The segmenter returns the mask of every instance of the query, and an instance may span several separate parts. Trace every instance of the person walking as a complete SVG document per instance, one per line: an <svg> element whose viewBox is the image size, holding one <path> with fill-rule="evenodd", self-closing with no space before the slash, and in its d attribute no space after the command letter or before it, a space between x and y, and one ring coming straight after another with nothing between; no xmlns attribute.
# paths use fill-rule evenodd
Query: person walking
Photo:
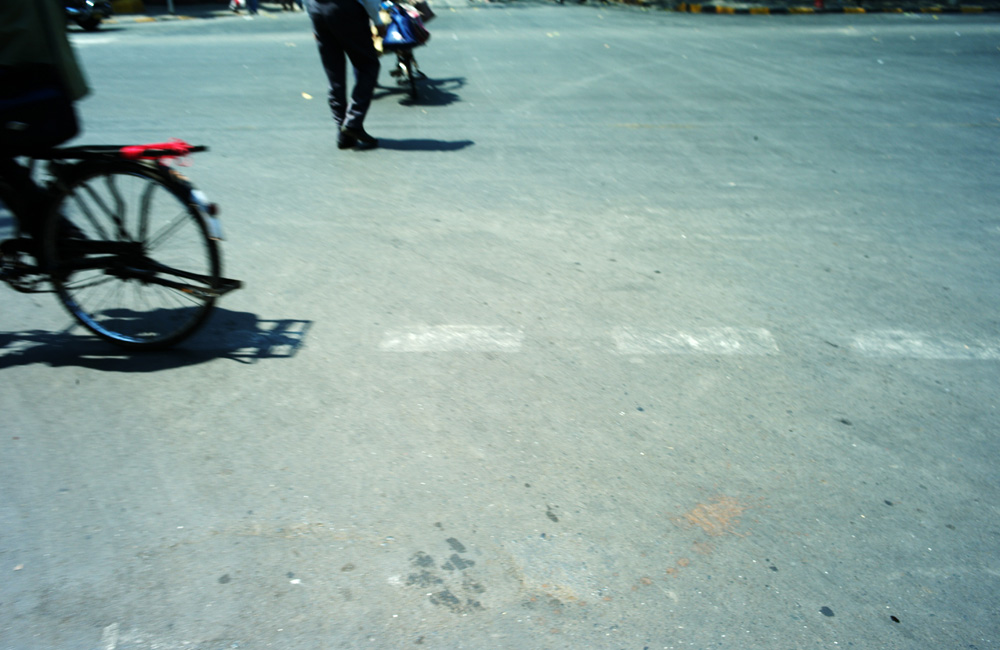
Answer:
<svg viewBox="0 0 1000 650"><path fill-rule="evenodd" d="M340 149L371 149L378 146L378 140L364 130L364 121L371 103L380 68L378 53L374 46L369 20L374 23L379 33L384 35L385 27L379 14L379 0L306 0L306 8L312 23L321 61L329 82L329 105L335 122L339 128L337 144ZM347 93L347 60L353 66L355 81L349 100Z"/></svg>

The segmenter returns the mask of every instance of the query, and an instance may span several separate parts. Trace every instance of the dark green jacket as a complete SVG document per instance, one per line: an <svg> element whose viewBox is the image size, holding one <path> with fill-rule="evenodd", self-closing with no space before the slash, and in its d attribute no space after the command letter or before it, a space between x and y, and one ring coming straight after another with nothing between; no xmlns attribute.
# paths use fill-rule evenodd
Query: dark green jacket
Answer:
<svg viewBox="0 0 1000 650"><path fill-rule="evenodd" d="M52 65L58 71L66 91L72 99L77 100L88 94L88 88L83 74L76 60L66 34L65 7L55 0L0 0L0 66L15 66L28 63Z"/></svg>

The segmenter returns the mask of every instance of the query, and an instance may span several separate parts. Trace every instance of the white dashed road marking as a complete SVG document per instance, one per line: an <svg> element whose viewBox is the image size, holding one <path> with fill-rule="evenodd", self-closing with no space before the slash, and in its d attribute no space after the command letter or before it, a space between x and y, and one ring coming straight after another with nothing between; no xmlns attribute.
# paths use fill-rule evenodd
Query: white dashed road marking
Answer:
<svg viewBox="0 0 1000 650"><path fill-rule="evenodd" d="M112 43L119 39L115 37L96 37L88 35L83 36L71 36L70 41L75 48Z"/></svg>
<svg viewBox="0 0 1000 650"><path fill-rule="evenodd" d="M876 330L855 336L851 346L864 356L874 358L899 358L953 360L1000 360L1000 342L973 342L965 343L940 336L901 330Z"/></svg>
<svg viewBox="0 0 1000 650"><path fill-rule="evenodd" d="M502 327L466 325L443 325L439 326L421 326L405 329L391 330L385 334L379 348L385 351L404 352L481 352L487 351L506 352L516 352L520 350L523 338L523 332Z"/></svg>
<svg viewBox="0 0 1000 650"><path fill-rule="evenodd" d="M778 342L766 328L714 327L683 329L619 326L609 332L615 352L622 355L670 355L771 356L781 354ZM850 339L849 349L862 357L877 359L958 360L1000 361L1000 340L977 340L970 337L964 342L954 337L893 329L880 329L858 333ZM452 352L520 352L526 335L523 330L501 326L462 325L418 326L386 330L379 345L382 351L417 353Z"/></svg>
<svg viewBox="0 0 1000 650"><path fill-rule="evenodd" d="M116 650L119 640L119 627L118 623L113 623L103 628L100 646L100 650Z"/></svg>
<svg viewBox="0 0 1000 650"><path fill-rule="evenodd" d="M779 352L778 346L768 330L761 328L716 327L685 330L658 330L627 327L614 328L612 335L617 351L622 354L663 354L670 355L693 354L728 355L767 355Z"/></svg>

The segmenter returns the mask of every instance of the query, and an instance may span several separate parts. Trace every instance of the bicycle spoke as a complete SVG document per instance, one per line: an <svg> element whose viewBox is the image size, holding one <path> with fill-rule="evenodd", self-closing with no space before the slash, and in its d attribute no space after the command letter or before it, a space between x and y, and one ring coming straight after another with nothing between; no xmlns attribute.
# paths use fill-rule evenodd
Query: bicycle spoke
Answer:
<svg viewBox="0 0 1000 650"><path fill-rule="evenodd" d="M109 239L107 232L100 221L92 210L90 205L82 194L74 192L71 197L73 201L85 217L88 223L97 233L100 239ZM112 213L103 200L93 188L87 183L82 183L78 189L90 196L90 201L95 204L104 214L110 216Z"/></svg>
<svg viewBox="0 0 1000 650"><path fill-rule="evenodd" d="M147 250L154 251L161 246L163 242L169 238L179 230L191 217L185 212L179 212L171 221L159 228L157 232L151 237L147 238L143 236L147 246Z"/></svg>
<svg viewBox="0 0 1000 650"><path fill-rule="evenodd" d="M109 214L115 224L117 231L117 236L119 240L128 240L129 237L125 227L127 216L127 206L117 185L115 175L107 175L105 178L108 191L113 197L115 204L115 209L113 213Z"/></svg>
<svg viewBox="0 0 1000 650"><path fill-rule="evenodd" d="M85 279L75 279L71 282L65 282L63 286L69 291L77 291L98 286L104 284L113 283L114 279L108 276L99 276L95 277L89 277Z"/></svg>
<svg viewBox="0 0 1000 650"><path fill-rule="evenodd" d="M152 201L152 196L156 186L150 185L144 189L141 201L141 207L139 217L138 232L138 236L141 241L146 241L148 233L150 213Z"/></svg>

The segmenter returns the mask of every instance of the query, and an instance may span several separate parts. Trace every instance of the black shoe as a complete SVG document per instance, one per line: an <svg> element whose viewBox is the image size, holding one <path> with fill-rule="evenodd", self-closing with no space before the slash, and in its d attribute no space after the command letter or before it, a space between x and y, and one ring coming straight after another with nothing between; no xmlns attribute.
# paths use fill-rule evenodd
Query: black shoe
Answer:
<svg viewBox="0 0 1000 650"><path fill-rule="evenodd" d="M355 147L360 150L372 149L379 146L379 141L368 133L362 128L345 127L341 128L341 137L352 138L355 142Z"/></svg>
<svg viewBox="0 0 1000 650"><path fill-rule="evenodd" d="M341 130L338 134L337 145L338 149L347 149L355 147L357 144L357 139L353 137L348 135Z"/></svg>

